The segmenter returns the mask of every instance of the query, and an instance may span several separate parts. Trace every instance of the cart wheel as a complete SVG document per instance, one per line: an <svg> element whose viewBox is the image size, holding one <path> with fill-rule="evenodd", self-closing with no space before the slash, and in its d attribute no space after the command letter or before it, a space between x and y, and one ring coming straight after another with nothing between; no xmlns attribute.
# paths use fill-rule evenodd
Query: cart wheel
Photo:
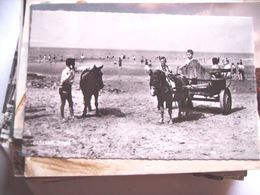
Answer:
<svg viewBox="0 0 260 195"><path fill-rule="evenodd" d="M222 89L219 95L220 101L220 107L222 111L223 114L226 115L230 113L231 111L232 103L232 99L230 91L228 88L224 88L226 89Z"/></svg>

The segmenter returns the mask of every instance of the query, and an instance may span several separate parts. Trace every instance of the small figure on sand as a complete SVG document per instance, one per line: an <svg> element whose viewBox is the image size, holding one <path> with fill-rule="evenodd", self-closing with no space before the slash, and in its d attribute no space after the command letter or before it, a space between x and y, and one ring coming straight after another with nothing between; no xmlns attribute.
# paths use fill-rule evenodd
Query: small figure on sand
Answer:
<svg viewBox="0 0 260 195"><path fill-rule="evenodd" d="M83 52L80 57L80 63L83 63L85 59L85 55L84 57Z"/></svg>
<svg viewBox="0 0 260 195"><path fill-rule="evenodd" d="M119 68L123 67L122 66L122 58L120 57L119 56L118 63Z"/></svg>
<svg viewBox="0 0 260 195"><path fill-rule="evenodd" d="M243 80L244 82L245 78L245 67L242 62L242 61L241 59L238 65L239 80Z"/></svg>

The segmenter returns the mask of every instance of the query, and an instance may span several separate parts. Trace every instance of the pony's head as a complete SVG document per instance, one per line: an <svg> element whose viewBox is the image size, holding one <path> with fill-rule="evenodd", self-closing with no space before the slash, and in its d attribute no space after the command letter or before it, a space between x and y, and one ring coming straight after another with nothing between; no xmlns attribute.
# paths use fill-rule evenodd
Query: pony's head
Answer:
<svg viewBox="0 0 260 195"><path fill-rule="evenodd" d="M158 93L162 91L165 87L166 83L166 77L163 71L159 70L154 70L156 71L150 71L149 76L150 74L150 92L152 96L158 95Z"/></svg>

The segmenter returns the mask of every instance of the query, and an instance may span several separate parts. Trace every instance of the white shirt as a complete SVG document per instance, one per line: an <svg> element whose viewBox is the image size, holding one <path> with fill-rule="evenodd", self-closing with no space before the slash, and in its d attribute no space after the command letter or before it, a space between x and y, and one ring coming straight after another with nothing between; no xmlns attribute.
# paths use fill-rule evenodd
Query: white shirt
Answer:
<svg viewBox="0 0 260 195"><path fill-rule="evenodd" d="M189 59L186 59L185 63L184 64L184 65L188 65L193 59L193 58Z"/></svg>
<svg viewBox="0 0 260 195"><path fill-rule="evenodd" d="M191 58L190 60L188 57L188 60L187 58L184 64L185 65L182 65L179 67L180 69L188 65L192 60L197 60L195 58Z"/></svg>
<svg viewBox="0 0 260 195"><path fill-rule="evenodd" d="M227 64L225 64L224 69L231 69L231 64L229 63ZM227 72L225 75L225 77L230 77L231 76L231 72Z"/></svg>
<svg viewBox="0 0 260 195"><path fill-rule="evenodd" d="M65 81L66 82L71 85L73 84L75 75L74 70L72 70L68 67L67 67L62 71L61 78L61 83L62 85Z"/></svg>
<svg viewBox="0 0 260 195"><path fill-rule="evenodd" d="M239 64L238 67L238 69L242 70L246 69L245 68L243 64Z"/></svg>
<svg viewBox="0 0 260 195"><path fill-rule="evenodd" d="M171 67L167 65L160 65L156 68L166 73L167 74L172 73Z"/></svg>
<svg viewBox="0 0 260 195"><path fill-rule="evenodd" d="M212 64L212 69L220 69L220 66L218 64L214 64L213 66Z"/></svg>
<svg viewBox="0 0 260 195"><path fill-rule="evenodd" d="M231 64L229 63L227 64L225 64L224 69L231 69Z"/></svg>

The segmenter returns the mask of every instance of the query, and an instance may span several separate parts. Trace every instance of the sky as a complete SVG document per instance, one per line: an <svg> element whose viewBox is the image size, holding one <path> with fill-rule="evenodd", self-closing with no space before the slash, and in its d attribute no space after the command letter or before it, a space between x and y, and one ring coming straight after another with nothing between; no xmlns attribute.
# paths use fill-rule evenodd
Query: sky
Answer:
<svg viewBox="0 0 260 195"><path fill-rule="evenodd" d="M40 47L61 47L84 48L119 49L142 50L157 50L184 51L191 48L197 51L220 52L253 53L254 48L253 43L253 18L245 17L203 16L190 16L166 14L156 14L101 12L68 11L60 10L52 11L42 10L32 11L30 46Z"/></svg>
<svg viewBox="0 0 260 195"><path fill-rule="evenodd" d="M44 11L48 10L55 11L75 11L79 12L86 11L112 12L125 13L145 13L170 14L181 15L214 16L240 16L253 17L254 31L255 55L259 54L259 59L260 57L260 2L251 3L253 2L249 3L156 3L150 4L134 3L128 4L130 3L102 3L94 4L96 3L78 4L43 4L33 5L32 8L34 10L39 10Z"/></svg>

